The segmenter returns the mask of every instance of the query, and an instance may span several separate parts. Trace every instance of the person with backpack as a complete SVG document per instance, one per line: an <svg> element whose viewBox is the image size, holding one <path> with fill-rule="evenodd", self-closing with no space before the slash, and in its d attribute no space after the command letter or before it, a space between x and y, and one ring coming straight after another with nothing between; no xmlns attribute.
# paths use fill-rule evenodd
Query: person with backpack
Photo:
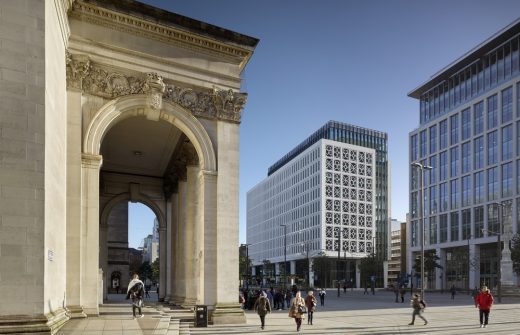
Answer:
<svg viewBox="0 0 520 335"><path fill-rule="evenodd" d="M476 308L480 309L479 310L480 328L486 328L488 322L490 310L493 304L494 299L489 290L487 286L483 286L479 294L476 296L475 301Z"/></svg>
<svg viewBox="0 0 520 335"><path fill-rule="evenodd" d="M428 323L427 319L422 315L423 312L426 307L426 304L423 299L419 297L419 294L415 294L414 293L412 301L411 299L411 305L413 309L412 319L411 323L408 324L410 325L414 325L415 317L417 316L421 318L424 322L424 325L427 325Z"/></svg>
<svg viewBox="0 0 520 335"><path fill-rule="evenodd" d="M265 318L266 314L271 312L271 308L269 300L265 291L262 291L262 292L256 301L254 306L254 310L256 311L260 318L261 324L261 329L263 330L265 326Z"/></svg>
<svg viewBox="0 0 520 335"><path fill-rule="evenodd" d="M134 274L132 279L128 285L126 299L132 299L132 306L133 318L139 317L140 318L144 317L142 312L144 293L144 284L139 278L138 274ZM136 309L140 313L136 317Z"/></svg>

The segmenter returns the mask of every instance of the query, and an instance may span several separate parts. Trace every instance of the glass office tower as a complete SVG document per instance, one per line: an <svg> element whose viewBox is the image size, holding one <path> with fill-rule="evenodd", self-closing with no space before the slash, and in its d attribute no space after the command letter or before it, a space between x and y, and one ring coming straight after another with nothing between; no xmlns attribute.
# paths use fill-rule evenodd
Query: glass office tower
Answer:
<svg viewBox="0 0 520 335"><path fill-rule="evenodd" d="M494 288L497 283L498 262L497 237L500 225L503 224L503 239L518 231L520 204L520 59L519 55L520 31L520 21L516 21L436 74L432 78L408 95L420 101L420 127L410 133L410 163L416 162L432 167L431 171L425 171L422 184L418 168L410 166L410 242L408 271L412 272L413 259L419 254L423 232L425 236L425 250L435 250L443 267L428 275L429 280L428 287L440 289L449 287L470 288L485 284ZM425 219L424 231L421 225L423 214ZM420 198L422 189L425 197Z"/></svg>

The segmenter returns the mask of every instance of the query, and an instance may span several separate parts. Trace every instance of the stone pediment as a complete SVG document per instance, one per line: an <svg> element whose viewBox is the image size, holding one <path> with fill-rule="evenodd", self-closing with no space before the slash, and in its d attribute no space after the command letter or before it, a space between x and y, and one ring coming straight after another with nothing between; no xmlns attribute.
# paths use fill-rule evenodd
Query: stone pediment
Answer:
<svg viewBox="0 0 520 335"><path fill-rule="evenodd" d="M84 93L109 99L113 99L122 96L155 92L161 92L163 100L170 101L179 105L190 111L194 116L199 117L222 120L240 123L242 111L245 105L247 97L247 93L238 93L231 90L222 90L216 87L212 90L207 90L185 87L169 81L154 73L129 73L123 70L111 68L92 62L87 55L67 54L67 88L72 89L79 89ZM154 96L156 101L161 97Z"/></svg>

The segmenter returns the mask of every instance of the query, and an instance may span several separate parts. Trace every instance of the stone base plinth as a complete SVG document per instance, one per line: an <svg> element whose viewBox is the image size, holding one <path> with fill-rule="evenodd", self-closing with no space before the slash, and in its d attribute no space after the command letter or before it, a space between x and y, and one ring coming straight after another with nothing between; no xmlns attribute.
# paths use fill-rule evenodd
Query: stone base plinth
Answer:
<svg viewBox="0 0 520 335"><path fill-rule="evenodd" d="M217 304L211 314L211 320L214 325L223 324L246 324L246 317L244 312L240 305L241 304L236 304Z"/></svg>
<svg viewBox="0 0 520 335"><path fill-rule="evenodd" d="M65 309L60 309L52 313L45 315L22 315L0 316L0 334L28 334L51 335L56 333L64 324L68 319Z"/></svg>
<svg viewBox="0 0 520 335"><path fill-rule="evenodd" d="M67 313L71 319L82 318L86 318L87 316L87 315L84 311L82 306L67 306Z"/></svg>
<svg viewBox="0 0 520 335"><path fill-rule="evenodd" d="M504 296L516 297L520 297L520 288L516 286L512 285L502 285L501 288L501 295ZM496 296L496 291L495 294Z"/></svg>

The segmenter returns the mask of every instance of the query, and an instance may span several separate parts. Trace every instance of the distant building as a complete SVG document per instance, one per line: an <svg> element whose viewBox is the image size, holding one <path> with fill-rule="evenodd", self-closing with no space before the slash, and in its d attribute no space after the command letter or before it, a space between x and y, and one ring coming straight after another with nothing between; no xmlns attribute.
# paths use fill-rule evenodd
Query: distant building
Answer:
<svg viewBox="0 0 520 335"><path fill-rule="evenodd" d="M154 223L153 230L152 234L148 235L143 241L143 259L142 257L143 262L147 262L152 263L159 257L159 223L157 218L155 218Z"/></svg>
<svg viewBox="0 0 520 335"><path fill-rule="evenodd" d="M283 280L284 263L288 276L294 280L308 280L311 286L315 283L322 286L332 286L336 279L351 281L359 287L360 280L357 265L360 259L376 251L386 258L388 235L388 184L387 133L337 122L331 120L268 169L268 177L250 190L247 195L247 241L253 266L253 276L278 282ZM325 276L312 273L312 262L318 256L324 256L330 260L330 273ZM274 264L274 269L263 269L269 264ZM336 265L339 250L340 263Z"/></svg>
<svg viewBox="0 0 520 335"><path fill-rule="evenodd" d="M484 284L494 289L498 284L498 268L502 269L501 279L502 285L512 287L518 284L517 276L513 273L508 240L519 231L520 209L520 19L512 23L434 75L408 95L419 100L419 127L410 133L410 163L418 163L432 167L432 171L425 171L423 184L419 168L410 166L410 242L408 270L412 271L414 259L420 255L422 241L424 236L424 250L436 252L442 267L427 275L428 281L426 287L440 289L448 287L471 288ZM497 234L501 234L504 247L501 258L497 249Z"/></svg>
<svg viewBox="0 0 520 335"><path fill-rule="evenodd" d="M398 282L401 284L401 275L402 271L401 266L401 250L402 246L401 239L401 222L395 219L391 219L391 243L390 248L391 252L390 259L388 262L388 283L391 284Z"/></svg>

